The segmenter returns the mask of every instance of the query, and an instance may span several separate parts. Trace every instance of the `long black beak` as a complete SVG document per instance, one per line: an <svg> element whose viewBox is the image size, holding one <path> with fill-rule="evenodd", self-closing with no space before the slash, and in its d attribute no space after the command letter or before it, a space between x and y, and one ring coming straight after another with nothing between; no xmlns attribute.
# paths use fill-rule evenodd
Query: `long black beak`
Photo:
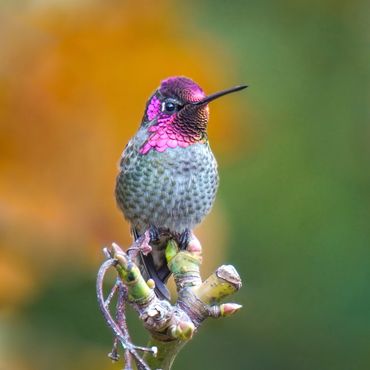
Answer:
<svg viewBox="0 0 370 370"><path fill-rule="evenodd" d="M208 104L210 102L218 98L228 94L242 90L248 87L248 85L239 85L241 86L237 86L224 90L223 90L207 96L201 100L190 104L195 105L197 105L196 106Z"/></svg>

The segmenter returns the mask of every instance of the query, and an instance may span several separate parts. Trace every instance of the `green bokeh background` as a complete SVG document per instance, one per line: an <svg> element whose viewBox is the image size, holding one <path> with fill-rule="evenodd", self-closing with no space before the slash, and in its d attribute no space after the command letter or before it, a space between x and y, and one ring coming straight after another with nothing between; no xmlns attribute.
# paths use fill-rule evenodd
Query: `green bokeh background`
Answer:
<svg viewBox="0 0 370 370"><path fill-rule="evenodd" d="M234 65L233 75L251 86L247 92L249 128L253 135L246 148L241 148L239 157L231 161L221 159L220 172L222 181L218 196L230 225L230 243L227 247L227 261L235 265L243 278L244 287L233 299L244 305L243 310L229 320L207 321L196 337L180 354L174 369L185 369L312 370L364 370L370 368L370 178L369 75L370 49L369 2L358 0L346 1L226 1L178 2L178 10L184 13L184 33L188 27L207 36ZM111 337L96 309L92 271L78 274L77 270L53 280L36 301L24 308L22 325L13 331L7 343L20 348L19 356L30 357L37 352L37 369L95 369L88 361L90 353L105 355L109 350ZM139 333L138 340L144 340L144 335ZM46 352L40 357L40 347Z"/></svg>
<svg viewBox="0 0 370 370"><path fill-rule="evenodd" d="M238 73L252 85L248 97L251 106L259 108L258 122L251 122L258 134L258 145L235 165L221 168L222 183L220 196L227 207L233 226L233 236L229 251L230 260L235 262L247 285L238 296L246 309L232 321L209 325L197 339L199 344L191 346L182 355L179 362L185 370L188 358L205 350L212 351L210 368L262 369L367 369L370 365L370 296L369 292L370 270L370 218L369 39L369 4L363 1L346 2L320 1L239 1L227 4L222 1L212 1L202 5L198 20L199 25L226 43L240 62Z"/></svg>

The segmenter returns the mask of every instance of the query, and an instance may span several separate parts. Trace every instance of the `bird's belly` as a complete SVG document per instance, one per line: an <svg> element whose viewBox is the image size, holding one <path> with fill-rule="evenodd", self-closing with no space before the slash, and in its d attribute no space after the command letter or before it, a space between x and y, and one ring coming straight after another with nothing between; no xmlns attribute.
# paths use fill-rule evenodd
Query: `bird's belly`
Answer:
<svg viewBox="0 0 370 370"><path fill-rule="evenodd" d="M171 153L164 156L164 153L151 153L146 156L140 155L135 156L134 164L122 169L117 179L116 195L118 204L131 224L142 232L151 225L161 228L166 228L173 232L181 233L187 228L191 229L202 221L213 205L218 185L217 165L209 147L192 148L173 149Z"/></svg>

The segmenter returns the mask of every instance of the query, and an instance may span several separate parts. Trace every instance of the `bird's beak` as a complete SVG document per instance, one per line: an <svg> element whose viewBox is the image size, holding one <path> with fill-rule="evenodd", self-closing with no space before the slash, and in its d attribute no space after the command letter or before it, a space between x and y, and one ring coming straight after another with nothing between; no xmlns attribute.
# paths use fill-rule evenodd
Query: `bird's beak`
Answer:
<svg viewBox="0 0 370 370"><path fill-rule="evenodd" d="M228 94L242 90L248 87L248 85L239 85L241 86L237 86L224 90L223 90L207 96L201 100L190 104L193 104L191 105L199 106L207 104L212 101L218 98Z"/></svg>

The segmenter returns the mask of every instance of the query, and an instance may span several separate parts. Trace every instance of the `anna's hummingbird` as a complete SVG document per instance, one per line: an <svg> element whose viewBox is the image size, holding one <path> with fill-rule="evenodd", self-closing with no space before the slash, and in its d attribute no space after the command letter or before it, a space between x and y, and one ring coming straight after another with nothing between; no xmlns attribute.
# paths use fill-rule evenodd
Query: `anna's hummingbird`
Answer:
<svg viewBox="0 0 370 370"><path fill-rule="evenodd" d="M209 102L224 95L244 89L245 85L235 87L206 96L202 88L190 79L183 77L172 77L162 81L159 87L148 100L142 121L138 131L125 147L120 162L120 171L117 177L115 193L117 202L125 217L131 224L133 234L136 239L150 228L152 252L146 256L141 254L138 262L145 278L151 278L155 281L158 297L169 299L169 293L164 284L170 274L165 259L164 250L168 240L172 238L179 242L181 248L186 248L192 229L204 219L211 209L214 202L219 180L216 161L210 147L206 132L209 116Z"/></svg>

